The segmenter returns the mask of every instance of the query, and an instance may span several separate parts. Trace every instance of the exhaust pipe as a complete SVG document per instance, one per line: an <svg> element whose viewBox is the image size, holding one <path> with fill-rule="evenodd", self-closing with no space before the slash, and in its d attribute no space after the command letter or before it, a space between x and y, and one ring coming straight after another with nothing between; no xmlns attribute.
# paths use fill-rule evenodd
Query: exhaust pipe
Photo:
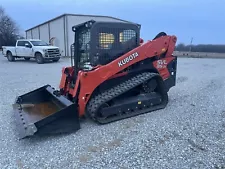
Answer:
<svg viewBox="0 0 225 169"><path fill-rule="evenodd" d="M80 129L79 114L78 116L77 105L69 100L65 96L55 94L55 90L49 84L44 86L23 95L17 97L15 103L13 104L13 108L16 118L16 124L20 140L21 139L34 135L40 135L65 133L72 132L76 131Z"/></svg>

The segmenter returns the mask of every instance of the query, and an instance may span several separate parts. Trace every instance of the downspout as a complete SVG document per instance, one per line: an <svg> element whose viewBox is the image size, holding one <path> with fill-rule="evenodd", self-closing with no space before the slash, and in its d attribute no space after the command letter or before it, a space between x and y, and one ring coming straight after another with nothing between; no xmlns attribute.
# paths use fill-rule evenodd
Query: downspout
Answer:
<svg viewBox="0 0 225 169"><path fill-rule="evenodd" d="M68 15L66 15L66 30L65 28L66 36L67 50L67 54L68 56L72 54L69 54L70 47L69 40L68 35L69 37L68 30Z"/></svg>
<svg viewBox="0 0 225 169"><path fill-rule="evenodd" d="M67 43L66 30L66 15L64 15L63 20L63 25L64 29L63 27L64 31L64 53L66 57L68 53L67 52L67 47L66 49Z"/></svg>

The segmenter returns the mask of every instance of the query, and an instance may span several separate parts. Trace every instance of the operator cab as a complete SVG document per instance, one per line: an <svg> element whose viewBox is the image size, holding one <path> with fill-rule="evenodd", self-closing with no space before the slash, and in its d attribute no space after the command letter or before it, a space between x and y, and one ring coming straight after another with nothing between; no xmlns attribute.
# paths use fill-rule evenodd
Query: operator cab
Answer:
<svg viewBox="0 0 225 169"><path fill-rule="evenodd" d="M90 20L90 21L72 27L73 32L75 32L74 49L74 64L76 71L83 70L87 71L98 65L104 65L114 60L124 54L140 45L140 25L131 23L119 22L106 22Z"/></svg>

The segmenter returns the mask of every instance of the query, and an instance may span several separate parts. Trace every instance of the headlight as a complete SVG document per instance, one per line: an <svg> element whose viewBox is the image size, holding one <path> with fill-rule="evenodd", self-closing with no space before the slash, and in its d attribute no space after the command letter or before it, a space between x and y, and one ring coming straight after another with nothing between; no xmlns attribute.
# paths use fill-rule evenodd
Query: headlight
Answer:
<svg viewBox="0 0 225 169"><path fill-rule="evenodd" d="M48 49L43 49L43 53L44 51L46 54L47 50Z"/></svg>

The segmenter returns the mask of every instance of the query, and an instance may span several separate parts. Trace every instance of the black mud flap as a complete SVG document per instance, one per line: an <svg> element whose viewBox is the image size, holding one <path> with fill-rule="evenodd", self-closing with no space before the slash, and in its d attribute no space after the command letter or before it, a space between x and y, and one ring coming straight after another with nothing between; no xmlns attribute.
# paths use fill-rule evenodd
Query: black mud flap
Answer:
<svg viewBox="0 0 225 169"><path fill-rule="evenodd" d="M79 114L78 116L77 105L70 101L66 98L64 96L55 94L55 90L49 85L47 85L25 94L18 97L13 105L13 109L15 113L16 119L16 124L20 140L21 139L30 136L39 134L40 135L58 134L63 133L74 132L80 129Z"/></svg>

